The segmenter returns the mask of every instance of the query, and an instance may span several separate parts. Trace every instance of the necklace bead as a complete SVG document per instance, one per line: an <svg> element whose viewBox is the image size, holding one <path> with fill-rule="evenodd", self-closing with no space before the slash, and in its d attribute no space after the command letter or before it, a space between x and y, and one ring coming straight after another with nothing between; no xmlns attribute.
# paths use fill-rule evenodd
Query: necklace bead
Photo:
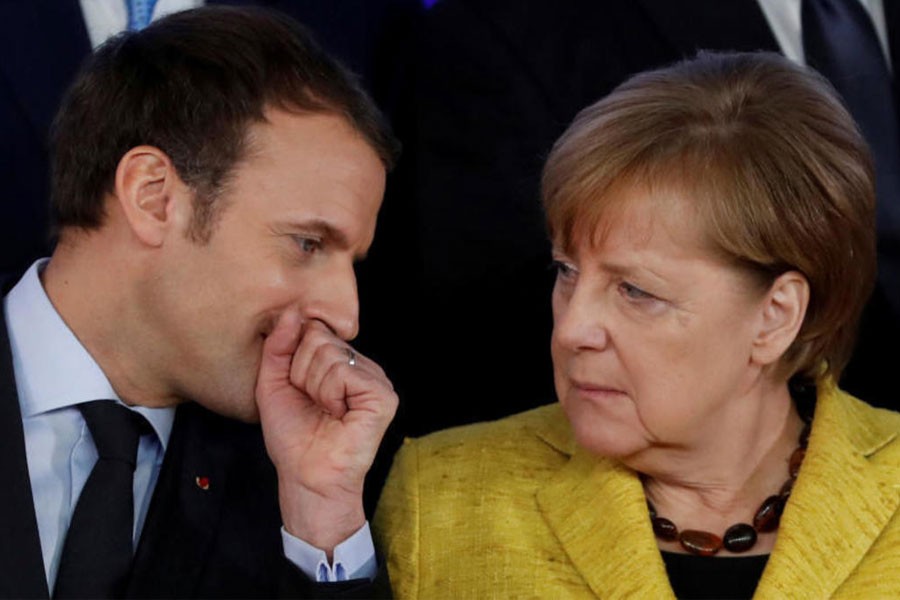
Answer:
<svg viewBox="0 0 900 600"><path fill-rule="evenodd" d="M761 505L754 516L753 523L754 528L759 532L768 533L776 530L779 524L782 511L783 511L784 503L781 496L769 496Z"/></svg>
<svg viewBox="0 0 900 600"><path fill-rule="evenodd" d="M794 484L795 480L796 479L792 478L785 482L785 483L782 487L779 492L779 496L783 497L786 501L789 497L792 491Z"/></svg>
<svg viewBox="0 0 900 600"><path fill-rule="evenodd" d="M799 472L800 467L805 457L806 449L799 446L792 454L789 461L789 472L792 480L796 477Z"/></svg>
<svg viewBox="0 0 900 600"><path fill-rule="evenodd" d="M730 527L725 533L723 537L723 546L729 551L735 553L745 552L754 546L757 540L757 533L753 526L743 523L739 523Z"/></svg>
<svg viewBox="0 0 900 600"><path fill-rule="evenodd" d="M685 530L680 533L678 539L682 546L692 553L703 556L711 556L717 553L722 547L722 539L712 533L698 530Z"/></svg>
<svg viewBox="0 0 900 600"><path fill-rule="evenodd" d="M677 528L673 522L664 518L657 517L652 519L652 521L654 532L657 537L666 541L676 541L679 536Z"/></svg>

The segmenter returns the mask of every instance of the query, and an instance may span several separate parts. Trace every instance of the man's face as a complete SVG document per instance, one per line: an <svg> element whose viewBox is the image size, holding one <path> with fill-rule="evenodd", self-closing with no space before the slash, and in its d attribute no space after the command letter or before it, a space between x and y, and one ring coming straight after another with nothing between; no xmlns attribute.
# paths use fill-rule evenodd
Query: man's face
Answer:
<svg viewBox="0 0 900 600"><path fill-rule="evenodd" d="M266 122L250 126L247 156L237 164L222 196L217 201L224 207L206 244L191 242L187 234L190 218L182 218L184 235L172 237L154 281L147 281L144 311L160 347L159 361L166 386L177 398L194 400L217 412L247 421L257 419L254 390L264 337L271 331L278 316L288 308L299 310L305 321L320 320L346 341L356 337L358 326L358 303L354 263L366 253L372 241L385 183L385 170L375 150L341 117L324 114L297 114L270 109Z"/></svg>

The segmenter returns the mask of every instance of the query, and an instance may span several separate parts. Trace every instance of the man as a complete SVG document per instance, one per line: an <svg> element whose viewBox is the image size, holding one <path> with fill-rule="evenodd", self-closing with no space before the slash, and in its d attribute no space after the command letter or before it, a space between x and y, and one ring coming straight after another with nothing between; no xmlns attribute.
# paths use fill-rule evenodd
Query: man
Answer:
<svg viewBox="0 0 900 600"><path fill-rule="evenodd" d="M382 369L347 345L357 334L358 307L353 266L368 250L395 146L377 110L345 71L313 43L304 29L289 19L254 10L207 7L172 15L139 32L116 37L90 59L66 97L56 121L53 190L61 241L50 259L36 262L5 298L0 341L0 477L7 492L0 516L0 595L5 597L152 596L372 595L376 563L362 503L363 479L398 401ZM105 411L120 403L141 415L131 456L133 502L127 502L127 536L134 563L107 549L117 533L107 531L121 508L97 483L111 462L94 405ZM107 501L99 511L80 496Z"/></svg>

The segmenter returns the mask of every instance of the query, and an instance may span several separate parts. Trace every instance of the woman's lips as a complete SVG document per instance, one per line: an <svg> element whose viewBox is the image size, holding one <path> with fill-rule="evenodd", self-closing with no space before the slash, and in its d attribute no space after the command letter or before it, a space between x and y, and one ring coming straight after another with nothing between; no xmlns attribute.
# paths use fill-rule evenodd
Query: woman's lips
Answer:
<svg viewBox="0 0 900 600"><path fill-rule="evenodd" d="M587 391L611 392L614 393L624 393L622 390L606 385L600 383L588 382L573 379L571 380L573 387Z"/></svg>
<svg viewBox="0 0 900 600"><path fill-rule="evenodd" d="M625 392L619 389L611 387L607 385L591 382L587 382L572 380L572 387L578 394L588 398L601 399L610 398L616 396L624 395Z"/></svg>

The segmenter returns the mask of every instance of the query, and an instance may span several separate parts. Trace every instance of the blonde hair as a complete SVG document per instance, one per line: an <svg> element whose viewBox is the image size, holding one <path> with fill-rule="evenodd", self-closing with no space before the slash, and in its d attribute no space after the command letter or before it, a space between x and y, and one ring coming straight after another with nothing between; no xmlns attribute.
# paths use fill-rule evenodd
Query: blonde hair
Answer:
<svg viewBox="0 0 900 600"><path fill-rule="evenodd" d="M551 237L568 250L583 235L594 235L616 199L605 193L614 183L631 182L683 191L695 204L710 245L724 259L751 274L766 287L781 273L796 269L810 282L810 301L801 331L778 365L782 374L814 381L824 376L839 377L851 354L860 313L872 289L875 275L875 197L873 168L867 145L833 89L821 76L769 53L722 54L701 52L696 58L632 77L605 98L581 111L554 147L543 171L542 196Z"/></svg>

